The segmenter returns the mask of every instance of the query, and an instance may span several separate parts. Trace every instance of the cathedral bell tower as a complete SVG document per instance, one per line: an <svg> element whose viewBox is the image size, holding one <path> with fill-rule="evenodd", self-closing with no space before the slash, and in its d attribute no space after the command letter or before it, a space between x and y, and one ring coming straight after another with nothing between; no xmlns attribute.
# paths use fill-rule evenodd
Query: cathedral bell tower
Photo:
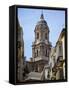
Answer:
<svg viewBox="0 0 69 90"><path fill-rule="evenodd" d="M35 33L35 41L33 42L32 49L32 54L34 65L34 71L38 72L42 72L43 69L45 65L48 65L49 61L49 56L51 47L51 43L49 41L49 28L47 24L47 23L44 18L43 13L42 13L40 17L40 22L39 20L36 26L34 31Z"/></svg>

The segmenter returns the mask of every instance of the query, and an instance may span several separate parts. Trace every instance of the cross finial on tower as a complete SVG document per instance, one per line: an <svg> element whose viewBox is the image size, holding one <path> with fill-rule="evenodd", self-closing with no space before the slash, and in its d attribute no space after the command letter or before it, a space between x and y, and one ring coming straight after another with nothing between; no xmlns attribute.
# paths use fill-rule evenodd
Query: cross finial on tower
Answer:
<svg viewBox="0 0 69 90"><path fill-rule="evenodd" d="M43 12L43 10L42 10L40 19L44 19Z"/></svg>

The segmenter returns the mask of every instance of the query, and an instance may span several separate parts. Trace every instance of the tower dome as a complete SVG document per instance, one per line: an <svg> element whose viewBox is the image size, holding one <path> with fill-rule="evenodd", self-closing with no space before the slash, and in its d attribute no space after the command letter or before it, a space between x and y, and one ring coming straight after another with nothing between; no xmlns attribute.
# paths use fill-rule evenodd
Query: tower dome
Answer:
<svg viewBox="0 0 69 90"><path fill-rule="evenodd" d="M40 17L40 20L38 21L36 26L35 29L45 30L45 29L49 31L49 28L46 21L45 21L43 13L42 13Z"/></svg>

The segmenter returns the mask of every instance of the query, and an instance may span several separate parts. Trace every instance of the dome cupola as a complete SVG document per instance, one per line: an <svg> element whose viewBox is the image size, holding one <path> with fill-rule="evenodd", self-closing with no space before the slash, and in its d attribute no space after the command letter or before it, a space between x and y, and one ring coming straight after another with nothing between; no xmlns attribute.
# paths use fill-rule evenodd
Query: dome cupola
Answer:
<svg viewBox="0 0 69 90"><path fill-rule="evenodd" d="M49 28L46 21L45 21L43 13L41 13L40 20L38 21L36 26L35 29L36 30L40 29L41 30L45 30L49 31Z"/></svg>

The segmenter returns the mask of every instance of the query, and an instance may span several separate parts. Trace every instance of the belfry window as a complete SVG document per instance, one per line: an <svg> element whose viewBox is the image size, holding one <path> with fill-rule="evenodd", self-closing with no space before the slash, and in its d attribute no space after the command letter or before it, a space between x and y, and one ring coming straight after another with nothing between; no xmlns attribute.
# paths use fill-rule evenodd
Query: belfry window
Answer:
<svg viewBox="0 0 69 90"><path fill-rule="evenodd" d="M45 39L47 39L47 33L45 33Z"/></svg>
<svg viewBox="0 0 69 90"><path fill-rule="evenodd" d="M38 55L38 49L37 51L37 57Z"/></svg>
<svg viewBox="0 0 69 90"><path fill-rule="evenodd" d="M39 39L39 33L37 33L37 39Z"/></svg>
<svg viewBox="0 0 69 90"><path fill-rule="evenodd" d="M47 50L46 48L45 56L47 56Z"/></svg>
<svg viewBox="0 0 69 90"><path fill-rule="evenodd" d="M59 52L60 54L58 55L62 56L63 54L63 50L62 45L63 44L59 45Z"/></svg>

